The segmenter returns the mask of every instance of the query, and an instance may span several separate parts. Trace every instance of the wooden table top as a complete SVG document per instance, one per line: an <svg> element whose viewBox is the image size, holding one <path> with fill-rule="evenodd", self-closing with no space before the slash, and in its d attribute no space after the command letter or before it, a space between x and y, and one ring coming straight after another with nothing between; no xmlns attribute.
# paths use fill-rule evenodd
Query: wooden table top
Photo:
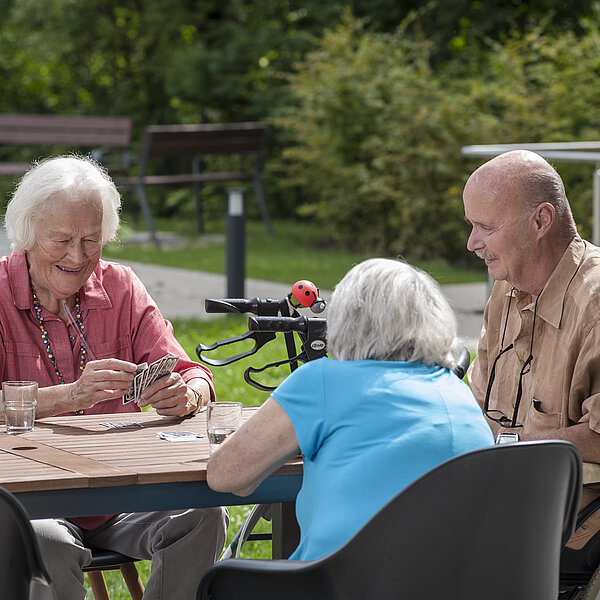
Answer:
<svg viewBox="0 0 600 600"><path fill-rule="evenodd" d="M191 418L162 417L154 412L149 412L53 417L36 420L34 431L16 436L0 432L0 485L12 492L48 491L179 482L205 481L208 456L208 441L206 435L206 413L202 412ZM171 442L157 437L157 432L188 431L203 435L195 441ZM583 463L583 484L600 482L600 464ZM298 474L302 472L302 460L297 458L284 465L275 475ZM139 428L114 429L103 426L105 422L132 422L141 424ZM258 407L244 407L244 419L249 418Z"/></svg>
<svg viewBox="0 0 600 600"><path fill-rule="evenodd" d="M208 447L205 412L185 418L162 417L154 412L142 412L43 418L36 421L33 432L17 435L0 434L0 485L13 492L19 492L117 486L206 480L206 463L208 459ZM188 431L201 434L202 438L193 441L173 442L159 439L157 432ZM302 473L302 460L296 459L286 464L276 475ZM104 422L132 422L141 424L139 428L114 429L103 426ZM257 407L244 408L244 419L249 418Z"/></svg>

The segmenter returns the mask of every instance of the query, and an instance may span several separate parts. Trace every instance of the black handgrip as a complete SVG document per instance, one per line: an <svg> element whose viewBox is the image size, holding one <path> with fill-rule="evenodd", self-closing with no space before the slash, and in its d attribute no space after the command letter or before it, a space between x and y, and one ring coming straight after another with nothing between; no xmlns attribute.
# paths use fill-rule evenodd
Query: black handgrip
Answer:
<svg viewBox="0 0 600 600"><path fill-rule="evenodd" d="M457 363L453 370L453 372L460 378L458 379L463 379L467 371L470 364L470 354L468 350L465 346L462 346Z"/></svg>
<svg viewBox="0 0 600 600"><path fill-rule="evenodd" d="M248 326L249 330L254 331L287 332L297 332L303 334L307 333L309 324L309 320L306 316L292 317L263 317L259 316L255 317L251 316L248 321ZM312 318L311 321L327 321L324 319Z"/></svg>
<svg viewBox="0 0 600 600"><path fill-rule="evenodd" d="M250 313L258 315L276 316L282 309L282 304L286 304L287 300L261 299L256 297L251 299L237 298L209 299L205 299L205 311L208 313Z"/></svg>

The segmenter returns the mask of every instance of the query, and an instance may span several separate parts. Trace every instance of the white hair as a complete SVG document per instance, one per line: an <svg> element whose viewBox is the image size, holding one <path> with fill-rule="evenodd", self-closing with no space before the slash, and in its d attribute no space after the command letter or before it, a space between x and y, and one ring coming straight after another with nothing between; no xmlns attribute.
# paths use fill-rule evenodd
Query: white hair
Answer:
<svg viewBox="0 0 600 600"><path fill-rule="evenodd" d="M13 250L21 254L33 248L36 240L35 225L53 205L54 200L59 197L64 200L75 202L99 202L102 207L102 246L115 239L118 230L121 198L114 183L104 168L91 158L77 155L69 155L43 160L34 164L20 181L7 207L4 225Z"/></svg>
<svg viewBox="0 0 600 600"><path fill-rule="evenodd" d="M369 359L399 361L419 361L429 365L437 365L451 369L456 366L459 349L456 317L436 282L426 273L399 260L378 258L367 260L353 267L336 286L328 308L327 324L328 334L328 348L332 357L338 360L360 360Z"/></svg>

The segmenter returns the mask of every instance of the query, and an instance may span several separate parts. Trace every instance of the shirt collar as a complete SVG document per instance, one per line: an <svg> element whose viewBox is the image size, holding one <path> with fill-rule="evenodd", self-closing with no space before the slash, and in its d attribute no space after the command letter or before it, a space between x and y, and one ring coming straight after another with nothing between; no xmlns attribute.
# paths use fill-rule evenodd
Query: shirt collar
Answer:
<svg viewBox="0 0 600 600"><path fill-rule="evenodd" d="M579 268L584 256L586 246L586 242L576 235L567 248L543 289L540 296L537 309L537 315L555 328L559 328L562 317L566 293L572 279Z"/></svg>
<svg viewBox="0 0 600 600"><path fill-rule="evenodd" d="M24 310L32 308L33 304L26 255L13 252L8 260L8 270L11 284L13 301L14 305L19 309ZM87 309L110 309L112 306L110 299L101 281L100 275L103 261L100 260L94 271L84 285L81 292L81 304Z"/></svg>

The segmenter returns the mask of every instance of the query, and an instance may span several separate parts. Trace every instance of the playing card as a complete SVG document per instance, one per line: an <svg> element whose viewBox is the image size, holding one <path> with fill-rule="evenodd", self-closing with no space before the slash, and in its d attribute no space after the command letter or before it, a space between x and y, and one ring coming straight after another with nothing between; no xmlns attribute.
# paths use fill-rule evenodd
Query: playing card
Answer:
<svg viewBox="0 0 600 600"><path fill-rule="evenodd" d="M158 432L156 436L162 439L173 442L196 441L204 436L197 433L185 431L173 431L171 432Z"/></svg>
<svg viewBox="0 0 600 600"><path fill-rule="evenodd" d="M126 404L132 401L136 400L137 396L136 391L137 385L139 381L141 376L148 368L148 364L145 362L138 365L134 374L134 378L132 383L129 389L123 398L123 404Z"/></svg>
<svg viewBox="0 0 600 600"><path fill-rule="evenodd" d="M136 422L103 422L99 424L101 425L110 428L122 429L125 428L140 428L143 426Z"/></svg>
<svg viewBox="0 0 600 600"><path fill-rule="evenodd" d="M151 369L149 369L149 383L147 384L153 383L160 378L167 375L171 373L178 360L178 357L170 355L166 355L166 356L160 359L151 365Z"/></svg>
<svg viewBox="0 0 600 600"><path fill-rule="evenodd" d="M138 402L144 389L160 378L171 373L178 361L178 357L171 355L167 355L150 364L144 363L140 364L136 370L132 384L126 395L123 398L123 404L133 401Z"/></svg>
<svg viewBox="0 0 600 600"><path fill-rule="evenodd" d="M165 356L151 364L148 370L145 383L144 388L153 383L157 379L156 374L157 374L161 364L164 362Z"/></svg>
<svg viewBox="0 0 600 600"><path fill-rule="evenodd" d="M178 360L178 357L169 355L166 355L159 364L156 371L154 381L166 375L170 374L173 370Z"/></svg>

